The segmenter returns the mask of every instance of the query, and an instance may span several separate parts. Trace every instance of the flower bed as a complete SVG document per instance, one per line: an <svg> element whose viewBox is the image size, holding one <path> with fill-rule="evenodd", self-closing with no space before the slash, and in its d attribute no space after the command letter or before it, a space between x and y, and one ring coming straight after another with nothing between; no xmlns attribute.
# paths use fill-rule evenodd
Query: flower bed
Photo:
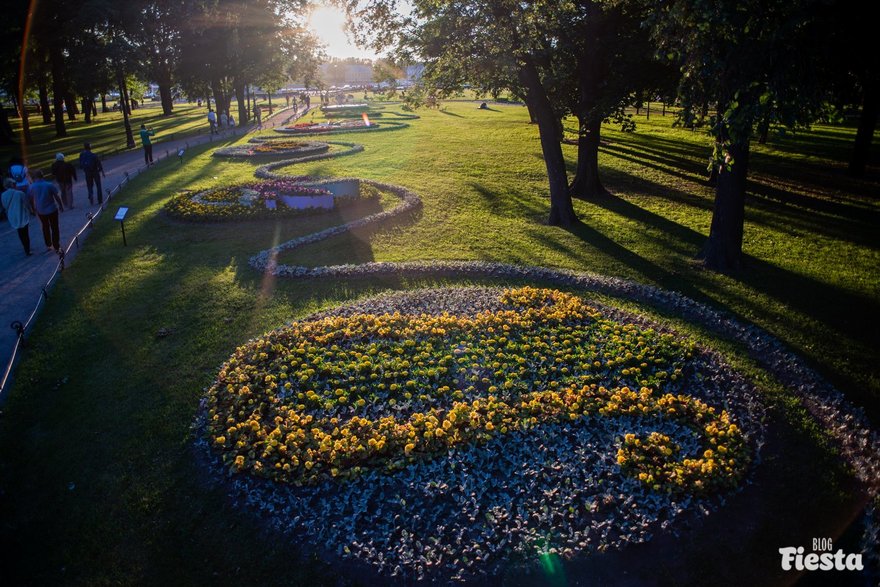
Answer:
<svg viewBox="0 0 880 587"><path fill-rule="evenodd" d="M283 127L282 130L288 131L319 132L346 129L344 130L359 129L375 125L368 124L362 120L342 120L344 121L322 122L303 122Z"/></svg>
<svg viewBox="0 0 880 587"><path fill-rule="evenodd" d="M530 288L507 290L449 288L380 299L317 316L273 332L238 349L220 371L203 404L203 429L218 461L233 477L236 487L288 529L328 528L318 548L367 565L379 572L413 578L481 574L552 549L565 555L649 539L652 527L678 517L695 499L737 487L746 473L759 431L758 419L741 400L754 394L725 366L678 337L607 316L571 294Z"/></svg>
<svg viewBox="0 0 880 587"><path fill-rule="evenodd" d="M279 139L269 140L251 139L247 144L231 146L215 150L213 156L218 157L241 158L260 158L288 156L293 157L299 157L318 154L327 152L330 148L329 143L300 141L287 139Z"/></svg>
<svg viewBox="0 0 880 587"><path fill-rule="evenodd" d="M338 195L309 182L310 178L274 179L211 189L196 193L186 192L177 195L165 205L165 210L172 216L186 221L203 222L231 221L267 217L307 215L322 212L332 208L349 206L355 203L368 201L377 202L381 196L380 190L370 185L360 186L355 192Z"/></svg>
<svg viewBox="0 0 880 587"><path fill-rule="evenodd" d="M302 136L336 134L352 132L368 132L396 130L408 127L408 123L390 121L383 118L382 123L372 123L368 124L362 120L353 120L349 119L318 122L305 122L274 129L275 132L283 134Z"/></svg>

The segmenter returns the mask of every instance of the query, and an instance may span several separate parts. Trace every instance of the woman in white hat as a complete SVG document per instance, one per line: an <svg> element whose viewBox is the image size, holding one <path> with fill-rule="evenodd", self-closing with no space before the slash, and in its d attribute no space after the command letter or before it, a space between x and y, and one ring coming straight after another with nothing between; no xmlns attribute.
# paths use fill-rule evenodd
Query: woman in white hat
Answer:
<svg viewBox="0 0 880 587"><path fill-rule="evenodd" d="M3 184L5 190L0 197L0 203L5 211L8 220L12 228L16 230L26 255L30 256L29 222L31 213L31 204L25 193L17 189L15 180L11 178L5 178Z"/></svg>

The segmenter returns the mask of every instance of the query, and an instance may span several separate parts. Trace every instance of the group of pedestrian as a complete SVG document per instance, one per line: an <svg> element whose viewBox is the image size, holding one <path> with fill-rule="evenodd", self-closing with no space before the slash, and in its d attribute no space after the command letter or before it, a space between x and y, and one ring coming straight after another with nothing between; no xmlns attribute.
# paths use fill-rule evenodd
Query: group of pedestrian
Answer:
<svg viewBox="0 0 880 587"><path fill-rule="evenodd" d="M215 134L219 133L221 129L225 128L234 129L236 125L235 118L227 110L220 113L219 117L213 109L209 109L207 117L209 125L210 134Z"/></svg>
<svg viewBox="0 0 880 587"><path fill-rule="evenodd" d="M46 250L62 254L58 215L66 209L74 209L73 183L78 180L76 168L67 161L63 153L57 153L50 170L56 183L47 180L42 170L29 170L23 160L15 157L11 162L3 182L4 191L0 197L0 203L9 223L17 232L26 256L32 256L29 231L30 217L35 214L40 222ZM79 168L84 175L90 204L94 204L95 188L98 203L103 204L101 177L105 174L100 158L91 151L90 143L85 143L83 151L79 155Z"/></svg>

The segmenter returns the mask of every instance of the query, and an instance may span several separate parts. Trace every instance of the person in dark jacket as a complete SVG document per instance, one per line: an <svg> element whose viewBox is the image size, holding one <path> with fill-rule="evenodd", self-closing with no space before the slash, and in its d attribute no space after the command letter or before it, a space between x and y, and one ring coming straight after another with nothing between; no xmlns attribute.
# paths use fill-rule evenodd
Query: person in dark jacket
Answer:
<svg viewBox="0 0 880 587"><path fill-rule="evenodd" d="M84 149L79 156L79 166L84 172L88 192L88 196L90 204L94 204L93 191L93 185L97 187L97 196L99 205L103 203L103 195L102 191L101 178L104 174L104 170L99 157L91 151L90 143L84 143Z"/></svg>
<svg viewBox="0 0 880 587"><path fill-rule="evenodd" d="M59 212L64 210L59 191L55 185L45 180L42 171L38 170L33 172L34 183L30 187L28 194L33 202L33 206L42 225L43 237L48 251L55 251L61 253L59 226L58 221Z"/></svg>
<svg viewBox="0 0 880 587"><path fill-rule="evenodd" d="M73 165L65 161L65 156L61 153L57 153L56 159L51 168L52 173L59 187L61 193L61 197L65 207L69 209L74 208L73 199L73 182L77 180L76 171Z"/></svg>

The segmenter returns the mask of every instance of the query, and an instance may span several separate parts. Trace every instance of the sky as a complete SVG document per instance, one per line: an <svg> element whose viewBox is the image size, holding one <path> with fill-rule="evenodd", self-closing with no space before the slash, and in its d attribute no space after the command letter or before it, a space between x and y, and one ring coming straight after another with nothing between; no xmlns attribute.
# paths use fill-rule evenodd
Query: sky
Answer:
<svg viewBox="0 0 880 587"><path fill-rule="evenodd" d="M329 56L338 58L353 57L374 59L377 55L371 50L358 48L348 37L344 29L345 23L345 17L343 12L337 8L322 2L318 2L310 14L308 22L309 26L318 37L321 43L326 45L325 51Z"/></svg>

